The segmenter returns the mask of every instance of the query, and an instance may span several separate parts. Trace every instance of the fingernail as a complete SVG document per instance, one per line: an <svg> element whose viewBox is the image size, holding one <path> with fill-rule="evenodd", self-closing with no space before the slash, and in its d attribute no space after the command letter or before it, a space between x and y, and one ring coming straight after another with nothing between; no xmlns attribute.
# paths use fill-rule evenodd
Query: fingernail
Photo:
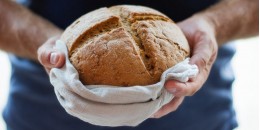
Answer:
<svg viewBox="0 0 260 130"><path fill-rule="evenodd" d="M169 90L171 93L174 93L178 90L175 88L173 88Z"/></svg>
<svg viewBox="0 0 260 130"><path fill-rule="evenodd" d="M54 52L55 53L51 53L50 58L50 63L54 65L58 62L59 58L58 54Z"/></svg>

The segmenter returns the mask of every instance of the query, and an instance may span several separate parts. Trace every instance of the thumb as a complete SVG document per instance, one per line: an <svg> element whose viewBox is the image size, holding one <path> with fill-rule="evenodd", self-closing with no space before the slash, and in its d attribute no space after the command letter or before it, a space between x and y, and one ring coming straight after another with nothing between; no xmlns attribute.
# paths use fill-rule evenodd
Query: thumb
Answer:
<svg viewBox="0 0 260 130"><path fill-rule="evenodd" d="M51 68L59 68L63 66L65 62L65 57L64 53L58 51L54 49L53 48L55 41L55 40L50 39L52 40L49 40L42 45L38 50L38 58L39 62L47 69L48 72Z"/></svg>
<svg viewBox="0 0 260 130"><path fill-rule="evenodd" d="M49 69L54 68L59 68L63 66L65 61L65 57L64 54L53 50L44 50L46 51L42 50L44 51L39 51L38 58L40 62L44 67Z"/></svg>

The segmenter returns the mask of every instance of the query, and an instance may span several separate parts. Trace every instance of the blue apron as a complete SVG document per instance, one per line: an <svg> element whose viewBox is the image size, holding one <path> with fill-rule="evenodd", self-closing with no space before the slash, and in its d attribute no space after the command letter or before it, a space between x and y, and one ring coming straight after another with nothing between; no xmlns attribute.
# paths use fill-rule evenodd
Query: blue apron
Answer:
<svg viewBox="0 0 260 130"><path fill-rule="evenodd" d="M202 88L192 97L186 97L184 101L177 111L173 112L162 118L158 119L149 119L145 121L137 127L105 127L95 126L82 121L66 113L57 100L52 86L49 81L49 78L42 66L35 62L14 55L10 55L12 70L9 96L7 104L3 113L3 117L6 122L8 130L230 130L236 127L237 125L234 109L233 110L231 87L234 80L234 77L230 62L236 50L231 43L219 48L218 58L212 68L209 78ZM133 4L149 6L163 12L177 22L186 18L197 12L217 3L217 0L205 0L200 2L192 0L174 0L170 1L164 0L157 1L139 0L57 0L19 0L22 4L26 5L35 13L42 16L61 28L65 28L78 17L90 11L100 7L121 4Z"/></svg>

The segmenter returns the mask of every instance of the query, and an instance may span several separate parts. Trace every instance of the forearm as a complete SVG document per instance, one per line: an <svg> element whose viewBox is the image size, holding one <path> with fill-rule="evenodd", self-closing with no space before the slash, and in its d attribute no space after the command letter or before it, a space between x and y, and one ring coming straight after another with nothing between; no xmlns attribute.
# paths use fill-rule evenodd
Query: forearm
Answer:
<svg viewBox="0 0 260 130"><path fill-rule="evenodd" d="M257 35L259 32L259 1L257 0L223 0L218 4L196 15L206 17L213 25L215 29L215 33L216 39L219 45L221 45L226 42L232 40L240 38L244 38Z"/></svg>
<svg viewBox="0 0 260 130"><path fill-rule="evenodd" d="M8 52L13 53L19 56L32 59L35 60L37 59L37 50L39 46L43 43L49 38L53 36L61 34L61 30L49 22L38 16L34 14L27 9L15 3L8 0L1 0L0 3L0 19L1 17L0 24L0 49L5 51Z"/></svg>

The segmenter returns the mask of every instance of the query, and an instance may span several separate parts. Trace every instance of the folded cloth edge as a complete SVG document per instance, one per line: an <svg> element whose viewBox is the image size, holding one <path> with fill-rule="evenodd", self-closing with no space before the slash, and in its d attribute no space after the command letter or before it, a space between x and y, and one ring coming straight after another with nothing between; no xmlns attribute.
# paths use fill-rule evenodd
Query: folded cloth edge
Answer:
<svg viewBox="0 0 260 130"><path fill-rule="evenodd" d="M161 81L155 84L151 85L144 86L122 87L118 87L106 85L83 85L79 80L77 72L73 65L69 62L66 45L61 41L57 39L55 48L65 53L66 57L66 64L60 69L55 68L51 69L50 74L50 80L55 89L55 93L60 103L68 113L79 118L84 121L97 125L106 126L135 126L139 124L148 118L154 113L171 100L174 96L167 91L163 88L164 82L168 79L174 79L178 80L182 82L186 82L190 77L194 77L198 73L198 69L196 65L188 65L189 59L184 60L182 63L186 65L185 71L186 76L183 76L180 70L183 69L179 64L179 70L173 69L174 67L169 68L162 74ZM125 113L126 110L130 111L131 108L131 112ZM130 96L126 96L127 93ZM117 116L118 118L114 117Z"/></svg>

